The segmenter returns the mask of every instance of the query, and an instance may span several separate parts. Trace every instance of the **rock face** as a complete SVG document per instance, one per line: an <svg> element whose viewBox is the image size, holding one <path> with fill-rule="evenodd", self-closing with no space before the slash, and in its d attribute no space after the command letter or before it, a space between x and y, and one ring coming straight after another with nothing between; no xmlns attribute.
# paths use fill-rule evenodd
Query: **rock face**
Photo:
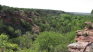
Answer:
<svg viewBox="0 0 93 52"><path fill-rule="evenodd" d="M73 52L93 52L93 23L89 22L85 22L85 25L83 26L85 26L83 30L78 30L76 31L76 35L75 40L76 42L68 45L67 48L68 46L68 51Z"/></svg>
<svg viewBox="0 0 93 52"><path fill-rule="evenodd" d="M40 29L38 28L40 27L34 24L32 27L32 31L35 35L36 33L39 34L40 30L39 32Z"/></svg>

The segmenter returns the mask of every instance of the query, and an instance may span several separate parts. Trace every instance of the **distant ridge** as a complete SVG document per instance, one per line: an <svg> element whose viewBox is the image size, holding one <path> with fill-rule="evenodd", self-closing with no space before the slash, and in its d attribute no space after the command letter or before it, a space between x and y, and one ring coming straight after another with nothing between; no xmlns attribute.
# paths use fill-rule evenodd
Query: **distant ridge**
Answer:
<svg viewBox="0 0 93 52"><path fill-rule="evenodd" d="M87 13L81 12L69 12L67 13L71 13L79 15L91 15L91 13Z"/></svg>

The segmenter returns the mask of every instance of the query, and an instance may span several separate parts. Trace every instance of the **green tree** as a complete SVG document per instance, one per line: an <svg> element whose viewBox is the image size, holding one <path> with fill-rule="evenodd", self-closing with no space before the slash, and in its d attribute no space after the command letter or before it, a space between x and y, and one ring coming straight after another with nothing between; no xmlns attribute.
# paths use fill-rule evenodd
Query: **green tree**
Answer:
<svg viewBox="0 0 93 52"><path fill-rule="evenodd" d="M8 51L6 52L11 51L16 51L20 49L17 44L13 44L9 42L8 43L8 39L7 35L1 34L0 37L0 46L1 52L5 52Z"/></svg>
<svg viewBox="0 0 93 52"><path fill-rule="evenodd" d="M0 12L2 10L2 6L0 4Z"/></svg>
<svg viewBox="0 0 93 52"><path fill-rule="evenodd" d="M60 34L53 32L44 32L40 33L40 34L36 39L35 44L38 50L38 52L41 51L45 50L49 52L53 49L52 48L57 46L61 44L62 44L62 42L63 36Z"/></svg>
<svg viewBox="0 0 93 52"><path fill-rule="evenodd" d="M18 44L21 49L26 49L27 48L28 49L32 47L32 39L34 35L32 35L28 32L25 32L27 33L23 35L16 38L13 38L9 40L11 43L15 43Z"/></svg>
<svg viewBox="0 0 93 52"><path fill-rule="evenodd" d="M4 29L4 25L2 20L0 20L0 34L3 33Z"/></svg>
<svg viewBox="0 0 93 52"><path fill-rule="evenodd" d="M27 22L25 21L27 20L21 19L21 25L27 30L31 30L32 28L31 23Z"/></svg>
<svg viewBox="0 0 93 52"><path fill-rule="evenodd" d="M12 22L15 23L17 22L17 18L16 17L12 17Z"/></svg>
<svg viewBox="0 0 93 52"><path fill-rule="evenodd" d="M1 34L0 37L0 48L4 48L6 45L8 38L6 35Z"/></svg>
<svg viewBox="0 0 93 52"><path fill-rule="evenodd" d="M22 34L21 30L15 30L14 34L17 36L21 36Z"/></svg>

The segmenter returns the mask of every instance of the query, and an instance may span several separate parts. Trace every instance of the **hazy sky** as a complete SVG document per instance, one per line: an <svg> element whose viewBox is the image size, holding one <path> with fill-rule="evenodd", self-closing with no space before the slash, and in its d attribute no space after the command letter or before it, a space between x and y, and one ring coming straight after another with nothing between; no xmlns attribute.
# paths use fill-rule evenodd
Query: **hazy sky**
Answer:
<svg viewBox="0 0 93 52"><path fill-rule="evenodd" d="M86 12L90 13L93 8L93 0L0 0L0 4L3 5L14 7L25 8L34 8L43 9L47 9L60 10L68 12Z"/></svg>

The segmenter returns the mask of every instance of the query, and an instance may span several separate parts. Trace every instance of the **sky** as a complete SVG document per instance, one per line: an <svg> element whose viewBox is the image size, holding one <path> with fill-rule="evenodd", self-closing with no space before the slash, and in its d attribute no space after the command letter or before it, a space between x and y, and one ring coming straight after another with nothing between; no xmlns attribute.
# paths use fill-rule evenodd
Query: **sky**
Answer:
<svg viewBox="0 0 93 52"><path fill-rule="evenodd" d="M61 10L67 12L80 12L91 13L91 12L93 8L93 0L0 0L0 4L3 5L4 5L12 7L25 8L29 8L42 9L48 9L57 10Z"/></svg>

